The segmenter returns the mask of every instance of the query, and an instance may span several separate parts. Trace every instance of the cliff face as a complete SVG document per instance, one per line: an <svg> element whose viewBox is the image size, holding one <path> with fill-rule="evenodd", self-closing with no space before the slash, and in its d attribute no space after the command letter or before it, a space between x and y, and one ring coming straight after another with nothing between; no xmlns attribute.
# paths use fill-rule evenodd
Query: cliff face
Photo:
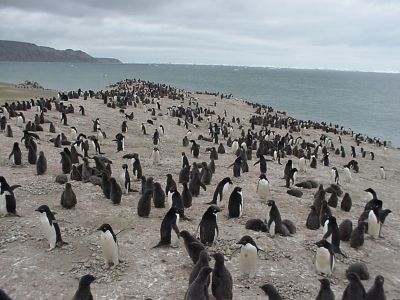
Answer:
<svg viewBox="0 0 400 300"><path fill-rule="evenodd" d="M80 50L74 50L70 49L62 50L58 50L53 48L40 46L30 43L0 40L0 61L34 62L73 62L96 63L122 63L119 60L111 58L95 58Z"/></svg>

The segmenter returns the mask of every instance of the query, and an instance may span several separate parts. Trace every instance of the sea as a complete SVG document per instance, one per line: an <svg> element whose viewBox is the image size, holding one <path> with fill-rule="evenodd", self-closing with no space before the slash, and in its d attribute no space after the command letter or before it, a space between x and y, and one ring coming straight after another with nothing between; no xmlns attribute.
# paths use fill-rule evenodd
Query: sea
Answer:
<svg viewBox="0 0 400 300"><path fill-rule="evenodd" d="M388 73L321 70L235 66L156 64L97 64L75 63L37 63L4 62L0 64L0 82L20 83L27 79L36 81L46 88L64 91L82 89L99 91L108 85L127 78L133 78L168 84L180 88L193 91L219 92L232 95L237 98L265 104L287 113L297 119L330 122L349 128L356 132L389 141L393 147L400 147L400 74Z"/></svg>

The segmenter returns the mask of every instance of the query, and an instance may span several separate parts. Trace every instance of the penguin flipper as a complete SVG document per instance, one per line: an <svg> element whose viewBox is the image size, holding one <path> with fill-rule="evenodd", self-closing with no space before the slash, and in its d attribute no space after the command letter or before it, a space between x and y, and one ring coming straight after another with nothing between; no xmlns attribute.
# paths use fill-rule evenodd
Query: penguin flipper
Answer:
<svg viewBox="0 0 400 300"><path fill-rule="evenodd" d="M13 185L11 186L10 187L11 192L12 191L17 188L21 187L21 185Z"/></svg>

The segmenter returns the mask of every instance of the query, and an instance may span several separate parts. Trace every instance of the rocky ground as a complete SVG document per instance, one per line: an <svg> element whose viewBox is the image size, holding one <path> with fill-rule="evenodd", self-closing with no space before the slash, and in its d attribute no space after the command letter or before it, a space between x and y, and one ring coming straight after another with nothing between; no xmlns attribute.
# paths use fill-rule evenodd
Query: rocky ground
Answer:
<svg viewBox="0 0 400 300"><path fill-rule="evenodd" d="M91 285L94 299L183 299L192 265L181 240L176 248L150 249L159 242L160 223L167 209L157 209L153 207L149 218L138 218L136 208L140 195L136 193L124 195L120 205L116 206L104 197L101 188L90 183L71 182L78 199L77 207L69 211L61 208L60 199L63 186L55 183L55 176L61 174L59 149L48 141L56 135L48 132L48 124L44 125L45 132L39 132L38 151L44 151L49 164L46 175L37 176L35 167L27 163L27 152L22 145L24 165L20 167L13 166L8 159L13 143L22 139L22 129L11 120L15 138L0 137L0 159L1 173L11 185L18 184L23 186L16 190L17 210L21 217L5 217L0 219L0 286L15 299L71 299L81 276L90 273L98 279ZM282 159L283 166L273 162L269 162L267 175L271 185L272 198L276 201L283 218L292 220L297 225L297 233L289 237L276 236L245 230L245 222L251 218L266 218L268 211L266 204L259 200L256 190L260 167L253 165L256 156L249 162L250 170L239 178L232 178L232 169L227 167L236 159L227 146L227 153L219 156L212 182L193 202L193 206L184 212L192 221L181 221L178 228L194 233L218 182L225 176L231 176L234 184L242 187L245 200L243 218L227 219L227 202L218 219L220 233L218 242L208 250L224 252L227 267L234 278L234 299L263 299L259 285L273 283L285 299L315 299L319 289L319 277L312 262L316 247L314 243L322 238L323 230L310 231L304 225L316 190L305 190L302 198L289 197L282 178L284 166L288 158ZM362 143L359 148L375 152L375 160L359 157L360 172L354 175L351 183L343 183L342 189L351 195L353 206L350 212L332 209L339 223L348 217L355 225L369 196L363 191L369 187L375 189L385 208L389 208L394 212L387 217L382 233L384 237L374 241L367 234L365 244L358 251L343 242L342 247L349 259L338 257L335 271L330 278L336 298L340 299L347 284L344 274L350 262L361 261L367 264L371 278L363 282L367 290L371 286L376 275L384 276L387 299L400 298L400 233L399 202L398 195L400 168L400 151L391 148L385 153L382 147ZM141 135L140 124L152 117L141 108L127 107L126 113L134 112L134 120L128 122L124 153L116 153L116 146L112 139L119 132L124 116L117 109L107 108L100 99L69 100L76 109L75 114L68 115L69 126L60 125L60 114L54 110L46 113L46 118L56 124L56 133L63 132L70 138L70 126L75 126L81 132L92 134L92 120L98 117L108 137L102 145L102 150L112 162L113 176L118 177L123 163L129 163L121 155L135 152L140 154L144 176L152 176L165 187L167 173L171 173L177 182L181 165L180 153L184 151L189 155L191 149L182 147L182 139L187 132L185 128L176 125L177 119L167 115L167 107L181 102L161 98L161 116L157 117L154 127L163 124L166 130L160 145L162 160L160 165L154 167L150 158L154 128L147 123L148 136ZM245 234L252 236L265 253L261 253L257 275L253 280L239 274L238 264L239 256L236 243ZM63 238L69 245L47 252L48 245L39 228L39 219L35 209L45 203L56 213ZM97 228L103 223L109 223L116 232L126 228L133 228L118 235L122 263L109 269L104 267ZM226 108L229 121L232 116L240 117L246 130L249 126L248 120L255 110L242 101L231 99L220 100L212 96L195 94L201 106L211 108L221 115ZM306 172L300 174L298 180L313 179L327 186L330 182L330 169L319 164L317 169L307 168ZM343 165L350 161L350 146L355 144L350 136L342 136L347 158L332 154L332 166L337 166L342 175ZM213 143L199 141L201 146L199 159L189 158L190 162L209 162L209 155L204 150ZM208 134L206 122L197 122L198 128L190 127L195 136ZM321 131L307 130L301 135L308 141L319 140ZM386 166L387 180L380 179L378 171L380 165ZM83 116L77 113L78 105L84 105L87 115ZM24 113L28 120L33 120L35 110ZM236 123L233 137L240 136L240 131ZM337 137L328 133L338 148ZM140 182L133 182L133 188L140 189ZM281 135L287 131L276 130ZM95 154L92 148L88 154ZM188 106L187 100L181 105Z"/></svg>

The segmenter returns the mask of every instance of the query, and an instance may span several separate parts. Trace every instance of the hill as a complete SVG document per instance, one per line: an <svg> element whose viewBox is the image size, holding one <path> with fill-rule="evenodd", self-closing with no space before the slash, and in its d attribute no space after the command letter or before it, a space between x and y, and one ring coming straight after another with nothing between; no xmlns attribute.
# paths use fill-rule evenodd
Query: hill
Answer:
<svg viewBox="0 0 400 300"><path fill-rule="evenodd" d="M32 62L73 62L96 63L123 63L117 59L111 58L96 58L80 50L75 50L69 49L63 50L59 50L49 47L39 46L35 44L23 42L0 40L0 61Z"/></svg>

